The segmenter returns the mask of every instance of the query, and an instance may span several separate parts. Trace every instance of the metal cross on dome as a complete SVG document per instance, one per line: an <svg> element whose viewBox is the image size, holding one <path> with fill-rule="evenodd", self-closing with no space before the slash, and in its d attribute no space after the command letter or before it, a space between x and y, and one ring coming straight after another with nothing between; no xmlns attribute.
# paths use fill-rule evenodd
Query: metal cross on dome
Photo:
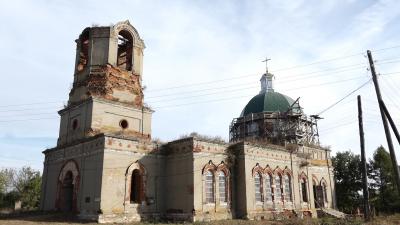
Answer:
<svg viewBox="0 0 400 225"><path fill-rule="evenodd" d="M266 59L261 62L265 62L266 66L266 74L268 74L268 61L271 60L270 58L266 57Z"/></svg>

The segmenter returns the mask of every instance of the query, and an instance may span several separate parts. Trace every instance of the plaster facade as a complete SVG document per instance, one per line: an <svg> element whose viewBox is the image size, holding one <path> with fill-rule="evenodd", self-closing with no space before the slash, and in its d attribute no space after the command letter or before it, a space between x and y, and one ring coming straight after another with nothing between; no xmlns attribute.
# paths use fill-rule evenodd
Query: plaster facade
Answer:
<svg viewBox="0 0 400 225"><path fill-rule="evenodd" d="M100 222L122 222L158 219L196 221L204 221L239 218L250 219L266 219L299 216L317 216L316 210L323 207L335 208L334 182L329 150L318 147L309 147L302 145L286 145L258 144L242 141L231 143L217 142L196 137L189 137L165 143L159 143L151 140L151 114L154 112L143 104L143 95L141 83L144 44L137 31L129 22L125 21L109 27L91 27L84 30L77 41L77 52L73 87L70 93L68 105L58 112L61 116L59 138L56 147L43 151L45 155L42 188L41 209L47 211L71 211L83 218L96 220Z"/></svg>

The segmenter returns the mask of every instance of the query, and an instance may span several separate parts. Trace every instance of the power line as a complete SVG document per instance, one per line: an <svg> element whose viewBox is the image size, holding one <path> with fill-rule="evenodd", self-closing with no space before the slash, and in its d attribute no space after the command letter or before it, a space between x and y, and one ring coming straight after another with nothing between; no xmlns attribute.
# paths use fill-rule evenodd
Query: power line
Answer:
<svg viewBox="0 0 400 225"><path fill-rule="evenodd" d="M357 120L353 120L352 122L348 122L336 125L336 126L331 127L324 129L319 130L319 132L324 133L327 131L335 129L340 127L347 126L351 125L357 122Z"/></svg>
<svg viewBox="0 0 400 225"><path fill-rule="evenodd" d="M10 115L1 115L0 118L7 118L12 117L25 116L23 117L30 116L45 115L53 114L54 115L57 113L55 112L50 112L46 113L31 113L33 114L29 113L20 114L14 115L16 114Z"/></svg>
<svg viewBox="0 0 400 225"><path fill-rule="evenodd" d="M46 120L55 119L59 119L57 118L37 118L33 119L28 119L12 120L0 120L0 123L14 122L25 121L40 120Z"/></svg>
<svg viewBox="0 0 400 225"><path fill-rule="evenodd" d="M174 105L167 105L159 107L154 108L159 109L176 107L189 105L205 103L216 102L225 101L240 98L251 97L254 95L246 95L244 96L238 96L232 97L213 100L208 100L196 102L182 104ZM291 89L289 90L293 90L307 88L326 85L334 84L348 81L362 78L362 76L361 76L359 77L358 77L342 80L332 82L320 83L322 84L309 85L301 87ZM368 81L355 90L351 92L343 98L341 99L337 102L330 106L326 109L321 112L320 114L328 110L336 105L342 101L356 91L360 89L370 81ZM391 72L393 73L388 73L384 75L391 74L400 73L400 72ZM31 109L24 109L20 110L16 110L18 111L29 110L33 110ZM42 114L38 113L37 115L50 114L48 113L44 113ZM210 93L209 94L205 94L203 95L216 94L214 93ZM198 97L196 96L191 96L188 98L193 97ZM15 120L8 120L9 121L11 122ZM25 121L30 120L28 119L26 120L22 120ZM11 110L6 110L9 111L13 111ZM32 119L35 120L39 120L37 119ZM19 121L21 120L17 120L15 121ZM7 121L2 121L5 122Z"/></svg>
<svg viewBox="0 0 400 225"><path fill-rule="evenodd" d="M17 109L1 110L0 111L1 112L12 112L25 111L40 110L45 110L50 109L54 110L56 108L52 107L50 108L29 108Z"/></svg>
<svg viewBox="0 0 400 225"><path fill-rule="evenodd" d="M287 77L280 78L280 83L290 82L299 80L303 80L307 78L318 77L322 75L326 76L334 73L321 73L328 71L335 71L338 73L364 68L365 67L359 67L353 68L359 65L364 65L364 63L360 63L358 64L353 64L344 66L337 68L316 71L305 73L295 74ZM200 91L218 89L242 85L244 84L238 84L222 87L217 87L206 89L196 90L188 92L180 93L176 93L167 95L151 96L147 98L163 97L183 94L188 93L192 93L196 91ZM48 102L44 102L28 103L20 104L0 105L0 109L1 108L16 106L37 105L41 104L64 103L61 101L50 101ZM386 59L380 60L378 64L383 64L396 62L400 61L400 60L384 62L388 60L394 60L392 59ZM4 110L0 112L17 111L23 111L31 109L17 109L15 110ZM176 87L171 87L167 88L163 88L162 90L166 90L171 89ZM232 80L232 78L227 79L219 80L221 81ZM318 75L306 76L302 76L311 74L316 74ZM192 85L197 85L204 84L204 83L197 83ZM189 87L186 85L182 85L182 87ZM212 81L206 83L216 83ZM294 79L290 77L299 77ZM342 69L344 68L350 68L348 69ZM246 77L245 75L240 77ZM254 74L250 76L255 76ZM245 84L250 84L249 82ZM399 72L394 72L397 73Z"/></svg>
<svg viewBox="0 0 400 225"><path fill-rule="evenodd" d="M296 88L295 89L307 88L314 86L321 86L321 85L337 83L346 81L360 78L361 77L358 77L354 78L343 80L336 81L313 85L308 85L304 87L300 87ZM24 109L4 110L0 111L1 112L9 112L33 110L50 109L55 109L53 108L24 108ZM53 103L57 103L55 102L37 102L39 103L34 103L18 104L19 106L26 105L42 104ZM216 94L221 92L217 92L215 93L210 93L194 96L189 96L185 98L191 98L201 96ZM179 105L165 106L160 108L173 107L184 105L197 104L200 102L195 102L197 103L183 104ZM386 73L380 75L387 75L400 73L400 72L389 72L391 73ZM48 113L39 113L35 114L31 114L33 115L37 115L50 114ZM252 97L250 96L238 96L234 98L248 97ZM219 99L215 101L217 101L230 100L225 98L226 99ZM357 65L359 64L355 64L353 65L348 65L351 66ZM185 99L183 98L174 98L177 99ZM232 90L230 91L235 91L239 89L234 89L236 90ZM208 102L212 102L210 101L205 101L204 103ZM247 87L252 88L256 86L251 86L253 87ZM336 68L332 70L337 70L337 68ZM17 104L16 104L12 106L17 106ZM349 69L352 70L357 68L352 68L354 69ZM228 87L233 87L232 85ZM8 107L6 106L1 106L4 107ZM321 71L317 71L315 72L319 72ZM247 89L247 88L243 88L243 89ZM207 90L211 90L213 89L209 89ZM11 106L13 105L9 105L7 106ZM10 120L8 121L12 121L14 120ZM300 79L298 78L299 79L294 79L296 80ZM204 91L204 90L205 89L201 90ZM289 90L295 90L291 89ZM163 97L166 95L162 96Z"/></svg>
<svg viewBox="0 0 400 225"><path fill-rule="evenodd" d="M229 78L216 80L204 82L197 83L193 83L182 85L169 87L165 88L149 90L148 92L158 92L167 90L171 89L175 89L184 88L195 86L207 84L212 84L221 82L234 80L237 79L241 79L249 77L260 76L260 74L252 74L250 75L238 76ZM337 68L330 69L324 70L315 71L306 73L296 74L289 76L285 77L288 78L298 76L323 72L328 71L339 70L345 68L357 66L366 64L364 63L360 63L356 64L348 65Z"/></svg>
<svg viewBox="0 0 400 225"><path fill-rule="evenodd" d="M290 82L300 80L304 80L305 78L316 77L323 75L324 76L332 74L340 73L350 71L357 69L364 68L362 67L358 67L356 68L352 68L343 70L343 68L338 68L326 70L310 72L310 73L297 74L294 76L300 76L305 74L309 74L318 73L317 75L309 76L303 76L299 78L292 79L285 81L281 81L280 83ZM185 94L211 90L217 90L234 87L238 86L242 86L248 84L253 84L256 82L250 82L252 83L240 84L236 84L227 86L219 87L208 88L206 89L194 90L186 92L174 93L173 94L154 96L148 97L145 99L154 98L162 98L177 95L181 95ZM0 112L7 112L26 111L35 110L50 109L54 109L53 107L51 108L32 108L14 109L0 110ZM18 106L33 105L38 104L55 103L57 102L41 102L39 103L26 103L22 104L6 105L0 106L1 107ZM233 91L240 90L257 87L259 86L252 85L251 87L236 89ZM325 71L335 71L331 73L319 73ZM349 66L346 67L354 67L354 65L349 65ZM57 103L62 103L61 101ZM359 65L360 64L355 64L355 65Z"/></svg>
<svg viewBox="0 0 400 225"><path fill-rule="evenodd" d="M221 93L234 92L240 90L242 90L251 89L259 86L251 86L249 87L222 91L210 93L199 95L179 97L165 100L160 100L152 102L148 102L148 104L151 104L159 102L166 102L184 99L189 99L194 97L198 97L216 94ZM281 91L288 91L301 89L313 87L326 85L340 83L357 79L364 78L364 76L359 76L361 77L356 77L347 79L334 81L317 84L304 86L283 90Z"/></svg>
<svg viewBox="0 0 400 225"><path fill-rule="evenodd" d="M352 91L342 98L325 109L323 110L319 113L316 115L321 115L323 113L327 111L338 104L345 99L363 87L368 84L371 80L370 78L368 81L364 83L360 86L359 87Z"/></svg>
<svg viewBox="0 0 400 225"><path fill-rule="evenodd" d="M283 68L271 71L274 73L280 71L293 70L291 69L306 67L327 62L336 61L341 59L345 59L350 58L356 56L363 55L364 53L365 52L361 52L359 53L353 54L334 58L318 61L306 64L295 65L295 66ZM188 84L175 86L167 88L168 89L173 89L187 87L201 85L220 82L236 79L241 79L246 77L259 76L261 75L259 74L252 74L250 75L238 76L225 79L221 79L217 80L209 81L198 83L190 83ZM399 46L392 46L394 47L390 47L382 49L378 49L372 52L382 51L385 51L390 49L399 48ZM149 90L149 92L154 92L163 91L167 89L165 88L160 88L162 89L157 89ZM384 59L379 61L382 62L390 59ZM363 65L366 63L360 63ZM397 59L399 58L394 58ZM356 64L359 65L361 64Z"/></svg>
<svg viewBox="0 0 400 225"><path fill-rule="evenodd" d="M196 104L213 102L229 100L234 99L248 97L253 97L253 95L250 96L248 95L244 96L234 96L236 97L225 98L221 99L204 101L196 102L182 104L169 106L163 106L156 108L155 109L175 107L189 105ZM358 79L361 77L356 77L358 78L353 78L334 82L330 82L314 85L308 85L303 87L293 88L289 90L292 90L301 89L306 88L325 85L338 83L347 81L352 80Z"/></svg>
<svg viewBox="0 0 400 225"><path fill-rule="evenodd" d="M395 45L397 46L393 46L379 49L373 50L370 51L372 52L377 52L389 50L397 48L400 48L400 45Z"/></svg>
<svg viewBox="0 0 400 225"><path fill-rule="evenodd" d="M241 96L237 96L213 100L209 100L199 101L188 103L173 105L166 105L154 108L156 109L160 109L177 107L203 103L218 102L225 101L234 99L243 98L253 97L253 95L245 95ZM307 88L321 86L330 85L349 81L358 79L363 78L363 76L359 76L361 77L358 77L347 79L330 82L320 83L321 84L308 85L300 87L290 89L290 90L294 90ZM349 96L345 96L345 97L335 104L331 106L330 107L330 108L337 104ZM36 115L40 115L49 114L51 113L39 113ZM201 96L202 95L197 95L199 96L194 96L186 97L186 99L189 98ZM214 93L211 93L207 94L203 94L202 96L213 94L216 94ZM31 110L29 109L21 109L17 111L27 110ZM20 121L18 120L9 120L10 122L13 121ZM166 102L169 100L166 100L162 102ZM358 90L357 88L354 92ZM13 110L9 110L7 111L11 111ZM352 93L348 94L351 95ZM183 99L185 98L180 98ZM32 119L35 120L37 119Z"/></svg>
<svg viewBox="0 0 400 225"><path fill-rule="evenodd" d="M356 66L363 65L361 64L350 64L352 65L341 66L343 67L324 70L312 71L314 72L295 74L288 77L284 77L279 79L281 84L282 83L291 82L296 81L301 79L302 80L309 78L329 75L332 74L345 72L363 68L365 67L359 67L353 68ZM245 84L236 84L227 86L220 87L216 87L205 89L197 90L193 90L189 92L177 93L167 95L151 96L146 98L146 99L151 98L163 97L183 94L196 92L201 91L218 89L238 86L242 86ZM4 105L0 105L0 108L3 108L16 106L39 105L44 104L63 103L63 101L58 101L40 102L30 103L16 104ZM4 110L0 111L0 112L17 111L22 110L20 111L29 110L31 109L17 109L15 110ZM173 88L175 87L171 87L162 89L163 90L168 90ZM322 73L325 72L329 72L327 71L332 71L332 73ZM297 77L295 76L300 76L302 77L294 78L290 78L293 77ZM256 82L252 82L250 83L245 83L248 84L253 84ZM232 79L225 79L222 81L230 80ZM312 75L309 76L303 76L303 75ZM196 85L199 84L203 84L201 83L196 83ZM185 85L183 85L183 87L188 87ZM211 83L216 83L214 82L208 82ZM348 68L349 69L344 69L344 68ZM259 74L256 75L259 76ZM310 74L316 74L314 75Z"/></svg>
<svg viewBox="0 0 400 225"><path fill-rule="evenodd" d="M284 78L280 83L290 82L298 80L312 77L316 77L321 75L326 75L335 74L333 73L321 73L319 72L333 71L337 71L334 73L338 73L350 71L357 69L360 69L360 67L356 68L346 69L344 71L342 66L341 68L329 69L330 70L314 71L314 72L298 74L297 74L293 76L302 76L302 77L285 81ZM192 90L188 91L175 93L169 94L165 94L147 97L146 99L159 98L160 98L177 95L181 95L185 94L210 90L220 89L233 87L246 85L249 84L253 84L256 82L249 82L251 83L239 84L235 84L226 86L218 87L214 87L203 89ZM301 75L313 74L318 72L318 75L314 75L309 77L305 76L305 77ZM354 65L358 65L360 64L354 64L349 66L354 68ZM163 90L167 90L171 88L166 88Z"/></svg>
<svg viewBox="0 0 400 225"><path fill-rule="evenodd" d="M0 105L0 108L8 107L19 106L33 105L48 104L56 103L60 103L60 101L52 101L48 102L38 102L32 103L18 104L2 105Z"/></svg>

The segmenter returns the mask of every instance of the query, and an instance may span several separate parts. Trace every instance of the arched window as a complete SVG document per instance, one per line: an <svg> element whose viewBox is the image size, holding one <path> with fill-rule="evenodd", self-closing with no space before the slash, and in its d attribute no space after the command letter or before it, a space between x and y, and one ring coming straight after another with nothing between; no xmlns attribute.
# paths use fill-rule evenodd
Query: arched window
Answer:
<svg viewBox="0 0 400 225"><path fill-rule="evenodd" d="M266 197L266 201L271 201L273 200L272 195L273 197L272 184L272 178L270 174L267 174L265 178L265 189Z"/></svg>
<svg viewBox="0 0 400 225"><path fill-rule="evenodd" d="M254 176L255 192L255 198L256 202L262 202L262 184L261 175L257 172Z"/></svg>
<svg viewBox="0 0 400 225"><path fill-rule="evenodd" d="M276 201L280 201L284 200L282 198L282 179L281 175L276 175L275 178L275 199Z"/></svg>
<svg viewBox="0 0 400 225"><path fill-rule="evenodd" d="M284 177L284 181L285 197L285 201L292 201L292 194L291 179L289 175L287 174L285 174Z"/></svg>
<svg viewBox="0 0 400 225"><path fill-rule="evenodd" d="M214 178L213 174L209 169L205 174L205 184L206 202L209 203L214 203Z"/></svg>
<svg viewBox="0 0 400 225"><path fill-rule="evenodd" d="M227 202L227 187L226 176L224 172L222 171L220 171L219 174L219 201L224 203Z"/></svg>
<svg viewBox="0 0 400 225"><path fill-rule="evenodd" d="M307 189L307 185L306 178L302 178L301 181L301 185L302 201L304 202L308 202Z"/></svg>
<svg viewBox="0 0 400 225"><path fill-rule="evenodd" d="M134 169L132 173L131 178L130 199L130 202L133 203L141 203L141 194L143 190L142 189L143 185L142 184L142 177L139 170L138 169Z"/></svg>
<svg viewBox="0 0 400 225"><path fill-rule="evenodd" d="M124 30L123 30L118 33L118 40L117 61L117 66L122 69L126 70L131 71L132 69L133 39L132 36L128 31Z"/></svg>

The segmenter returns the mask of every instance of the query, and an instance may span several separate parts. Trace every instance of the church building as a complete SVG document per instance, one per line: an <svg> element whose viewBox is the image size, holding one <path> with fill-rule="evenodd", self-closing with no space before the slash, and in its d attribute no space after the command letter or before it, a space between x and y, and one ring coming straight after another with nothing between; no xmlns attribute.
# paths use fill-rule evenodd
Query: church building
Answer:
<svg viewBox="0 0 400 225"><path fill-rule="evenodd" d="M162 144L151 139L151 123L153 110L145 105L142 83L143 75L143 53L145 45L138 32L127 20L110 26L87 27L76 41L76 57L73 84L67 105L57 113L61 116L59 135L56 147L45 150L41 203L41 209L45 211L61 211L74 213L83 219L92 219L101 223L152 220L208 221L226 219L274 219L294 217L315 217L335 208L335 191L332 165L330 158L331 151L320 146L317 123L318 116L307 116L300 106L299 99L295 100L274 90L272 79L273 75L267 71L261 77L261 90L244 107L239 117L234 119L229 127L229 142L216 141L198 136L188 137Z"/></svg>

